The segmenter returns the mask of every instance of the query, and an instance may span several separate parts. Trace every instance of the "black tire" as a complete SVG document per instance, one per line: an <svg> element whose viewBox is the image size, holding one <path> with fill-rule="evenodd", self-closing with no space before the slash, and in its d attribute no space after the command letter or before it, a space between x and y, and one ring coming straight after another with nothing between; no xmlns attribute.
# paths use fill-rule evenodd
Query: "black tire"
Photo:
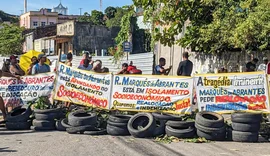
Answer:
<svg viewBox="0 0 270 156"><path fill-rule="evenodd" d="M135 137L141 138L150 137L152 136L154 131L156 127L156 122L152 114L148 113L139 113L131 117L131 118L128 123L128 129L131 135ZM141 127L143 128L140 128Z"/></svg>
<svg viewBox="0 0 270 156"><path fill-rule="evenodd" d="M232 129L236 131L247 132L258 132L260 129L260 123L239 123L233 122L232 125Z"/></svg>
<svg viewBox="0 0 270 156"><path fill-rule="evenodd" d="M68 115L68 122L71 126L76 127L90 125L96 125L97 123L97 117L96 113L89 113L87 112L82 110L78 110L78 111L73 112Z"/></svg>
<svg viewBox="0 0 270 156"><path fill-rule="evenodd" d="M222 132L225 131L226 128L224 124L223 127L217 128L211 128L203 126L199 124L195 123L195 127L201 131L208 133L210 133L222 131Z"/></svg>
<svg viewBox="0 0 270 156"><path fill-rule="evenodd" d="M232 134L232 140L238 142L257 142L258 140L258 134L259 136L258 132L246 132L234 131L233 129Z"/></svg>
<svg viewBox="0 0 270 156"><path fill-rule="evenodd" d="M69 128L73 126L69 125L68 120L66 117L65 119L61 120L61 125L66 128Z"/></svg>
<svg viewBox="0 0 270 156"><path fill-rule="evenodd" d="M225 140L226 132L225 130L222 131L209 133L201 131L202 130L197 129L197 133L198 137L202 137L208 140L217 141L221 141Z"/></svg>
<svg viewBox="0 0 270 156"><path fill-rule="evenodd" d="M108 124L107 125L107 132L109 135L116 136L123 136L130 135L129 131L128 131L127 127L121 127L115 126Z"/></svg>
<svg viewBox="0 0 270 156"><path fill-rule="evenodd" d="M39 114L41 113L35 113L35 115L34 115L36 120L46 120L51 121L57 119L59 116L60 111L59 113L54 112L56 113L45 113Z"/></svg>
<svg viewBox="0 0 270 156"><path fill-rule="evenodd" d="M191 138L195 136L195 129L194 127L182 128L173 128L170 126L166 126L165 130L167 135L170 136L172 136L180 138Z"/></svg>
<svg viewBox="0 0 270 156"><path fill-rule="evenodd" d="M160 136L165 134L165 122L167 121L163 120L160 120L155 122L159 122L159 126L157 123L157 126L154 131L153 133L153 137L155 137Z"/></svg>
<svg viewBox="0 0 270 156"><path fill-rule="evenodd" d="M96 128L90 125L86 125L88 126L84 126L74 127L66 128L66 130L69 134L73 134L82 133L86 131L90 131L95 129Z"/></svg>
<svg viewBox="0 0 270 156"><path fill-rule="evenodd" d="M54 128L55 130L55 123L57 122L53 121L39 120L33 120L33 126L35 127L39 127L37 128L42 127Z"/></svg>
<svg viewBox="0 0 270 156"><path fill-rule="evenodd" d="M228 141L232 141L232 128L230 127L227 128L227 133L226 137Z"/></svg>
<svg viewBox="0 0 270 156"><path fill-rule="evenodd" d="M116 123L109 120L108 119L107 124L118 127L126 127L127 129L127 123L117 123L116 121Z"/></svg>
<svg viewBox="0 0 270 156"><path fill-rule="evenodd" d="M232 122L243 123L260 123L262 119L262 114L258 113L250 113L242 112L244 113L238 112L240 113L233 113L231 116L231 118Z"/></svg>
<svg viewBox="0 0 270 156"><path fill-rule="evenodd" d="M31 126L31 121L26 121L28 122L6 122L6 128L9 130L29 130Z"/></svg>
<svg viewBox="0 0 270 156"><path fill-rule="evenodd" d="M116 123L128 123L129 119L133 116L129 115L110 115L109 117L109 121Z"/></svg>
<svg viewBox="0 0 270 156"><path fill-rule="evenodd" d="M172 127L183 128L194 127L195 123L194 121L168 121L167 120L166 125Z"/></svg>
<svg viewBox="0 0 270 156"><path fill-rule="evenodd" d="M63 119L57 121L56 122L55 126L58 131L66 131L66 127L63 126L61 122L62 122Z"/></svg>
<svg viewBox="0 0 270 156"><path fill-rule="evenodd" d="M34 109L34 113L42 114L53 113L59 113L61 110L61 108L55 108L53 109L43 109L45 110L39 109Z"/></svg>
<svg viewBox="0 0 270 156"><path fill-rule="evenodd" d="M169 114L167 114L153 113L152 114L156 120L168 120L177 121L181 121L182 120L182 116L178 116Z"/></svg>
<svg viewBox="0 0 270 156"><path fill-rule="evenodd" d="M84 134L91 135L106 135L107 134L107 130L105 129L99 128L94 129L96 130L89 131L85 131Z"/></svg>
<svg viewBox="0 0 270 156"><path fill-rule="evenodd" d="M32 111L30 107L26 108L22 108L22 106L21 106L14 108L11 112L7 114L7 116L6 120L9 122L26 122L28 121L30 116L32 113Z"/></svg>
<svg viewBox="0 0 270 156"><path fill-rule="evenodd" d="M48 131L55 130L55 127L37 127L34 126L30 128L36 131Z"/></svg>
<svg viewBox="0 0 270 156"><path fill-rule="evenodd" d="M196 123L197 123L206 127L212 128L216 128L223 127L224 125L224 119L222 115L212 112L208 112L204 111L205 112L198 112L196 115Z"/></svg>

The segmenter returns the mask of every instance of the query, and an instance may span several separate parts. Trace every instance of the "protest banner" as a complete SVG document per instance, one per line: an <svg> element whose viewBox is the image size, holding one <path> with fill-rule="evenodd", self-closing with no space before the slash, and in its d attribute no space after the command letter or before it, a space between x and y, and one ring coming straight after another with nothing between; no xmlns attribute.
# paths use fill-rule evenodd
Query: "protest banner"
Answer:
<svg viewBox="0 0 270 156"><path fill-rule="evenodd" d="M195 84L198 106L200 111L210 111L222 113L230 113L234 111L258 111L269 112L269 103L268 88L266 76L263 72L247 72L245 73L233 73L211 74L203 74L195 76Z"/></svg>
<svg viewBox="0 0 270 156"><path fill-rule="evenodd" d="M111 109L117 110L132 111L158 112L178 114L187 114L191 113L191 102L193 86L193 78L189 77L178 77L162 76L140 75L114 75L112 93L112 104Z"/></svg>
<svg viewBox="0 0 270 156"><path fill-rule="evenodd" d="M55 94L54 99L56 100L74 103L80 105L98 107L104 109L109 109L111 86L112 75L110 73L104 74L96 73L82 70L70 67L64 64L60 63L58 69L57 78L55 88Z"/></svg>
<svg viewBox="0 0 270 156"><path fill-rule="evenodd" d="M20 79L4 77L0 78L0 95L3 99L6 106L7 107L15 107L20 105L25 104L30 101L33 101L37 99L42 96L50 96L54 87L55 73L43 73L45 74L41 74L29 76L24 76L20 77Z"/></svg>

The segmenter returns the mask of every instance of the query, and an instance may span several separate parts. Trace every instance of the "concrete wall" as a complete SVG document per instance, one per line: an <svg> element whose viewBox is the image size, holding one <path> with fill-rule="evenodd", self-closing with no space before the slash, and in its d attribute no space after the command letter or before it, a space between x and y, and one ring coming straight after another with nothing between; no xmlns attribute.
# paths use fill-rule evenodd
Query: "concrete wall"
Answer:
<svg viewBox="0 0 270 156"><path fill-rule="evenodd" d="M85 50L87 51L94 52L95 52L96 49L100 54L102 49L107 49L115 45L114 40L114 39L117 35L120 29L121 28L112 28L110 29L106 27L102 26L98 26L92 25L88 23L76 23L75 26L75 35L73 38L73 46L75 51L78 52Z"/></svg>

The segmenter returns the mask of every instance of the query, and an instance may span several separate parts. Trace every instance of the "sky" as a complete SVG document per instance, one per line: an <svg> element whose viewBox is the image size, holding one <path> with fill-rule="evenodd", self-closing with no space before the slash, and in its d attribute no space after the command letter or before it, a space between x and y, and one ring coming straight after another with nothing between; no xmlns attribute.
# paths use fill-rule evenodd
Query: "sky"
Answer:
<svg viewBox="0 0 270 156"><path fill-rule="evenodd" d="M91 12L91 10L100 10L100 0L61 0L64 7L68 7L68 13L71 15L79 15L80 13L80 9L78 8L82 8L82 14L85 12ZM0 10L2 10L7 13L16 15L20 15L21 14L21 10L24 10L24 0L0 0ZM56 6L60 3L60 0L27 0L28 6L28 11L36 11L42 8L51 8L51 9ZM112 7L128 5L132 4L132 0L102 0L103 2L103 10L104 10L109 6L114 6Z"/></svg>

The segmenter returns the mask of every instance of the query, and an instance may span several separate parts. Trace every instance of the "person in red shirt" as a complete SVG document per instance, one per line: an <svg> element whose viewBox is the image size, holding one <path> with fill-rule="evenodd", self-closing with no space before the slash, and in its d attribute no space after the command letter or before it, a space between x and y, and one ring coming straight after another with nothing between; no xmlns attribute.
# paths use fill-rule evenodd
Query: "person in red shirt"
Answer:
<svg viewBox="0 0 270 156"><path fill-rule="evenodd" d="M133 66L133 61L130 61L130 63L127 69L128 73L129 72L132 70L137 69L136 66Z"/></svg>

